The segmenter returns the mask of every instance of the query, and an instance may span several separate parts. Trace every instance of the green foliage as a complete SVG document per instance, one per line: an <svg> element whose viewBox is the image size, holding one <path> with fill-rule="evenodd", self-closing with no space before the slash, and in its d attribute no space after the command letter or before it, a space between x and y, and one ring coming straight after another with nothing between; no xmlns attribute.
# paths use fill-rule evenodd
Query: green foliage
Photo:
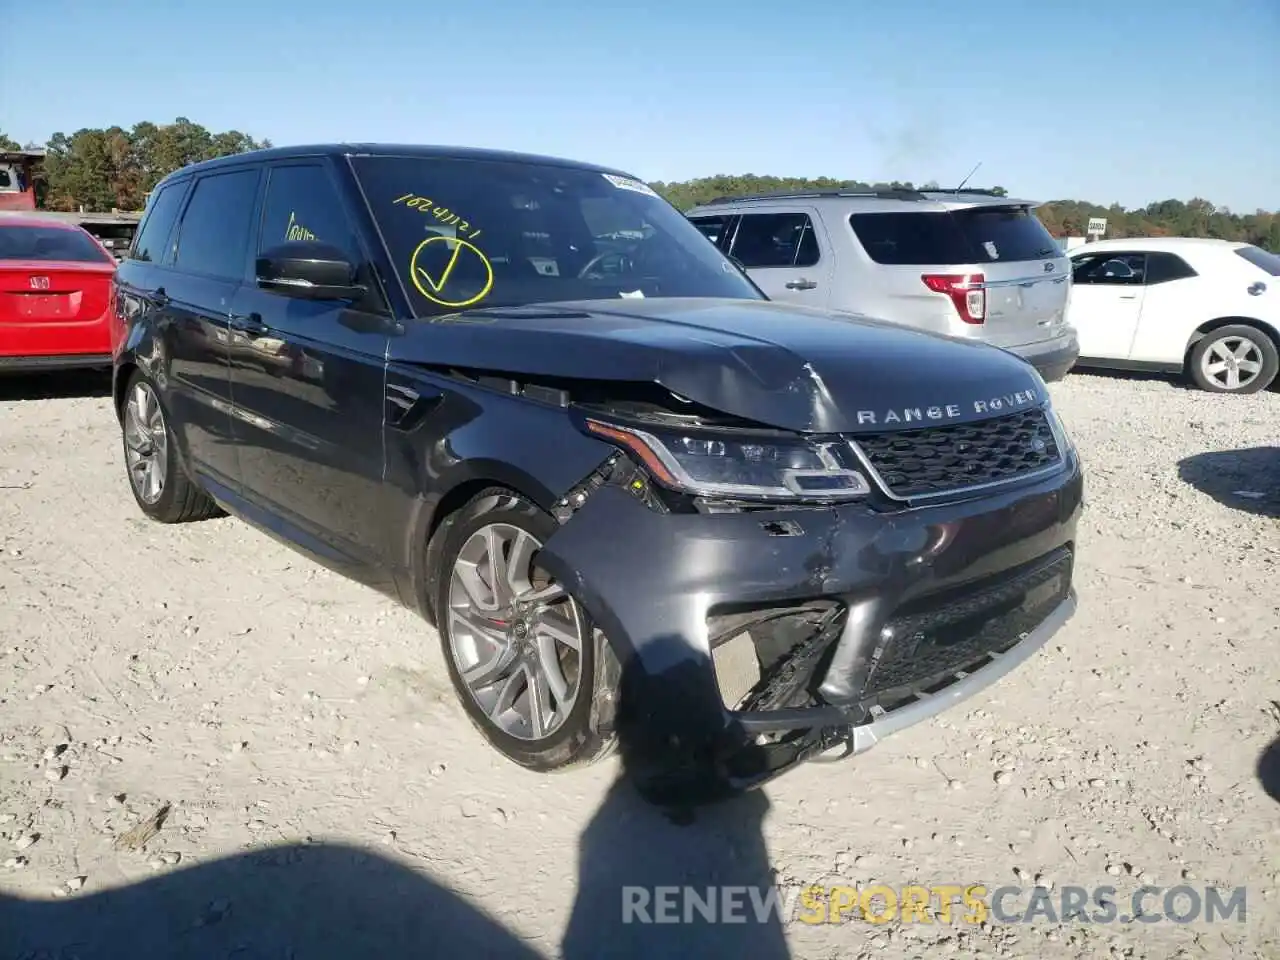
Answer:
<svg viewBox="0 0 1280 960"><path fill-rule="evenodd" d="M1054 236L1084 236L1089 217L1106 217L1108 238L1167 236L1212 237L1249 242L1280 253L1280 212L1259 211L1241 216L1198 197L1189 201L1165 200L1132 211L1116 204L1109 207L1076 200L1054 200L1037 208L1037 214ZM810 179L747 175L723 175L672 183L657 182L650 185L683 211L718 197L787 190L913 188L910 182L874 183L826 178ZM1009 195L1004 187L990 187L992 192L1002 196ZM920 185L919 189L938 189L936 181Z"/></svg>
<svg viewBox="0 0 1280 960"><path fill-rule="evenodd" d="M37 186L41 206L52 209L105 211L110 209L137 210L144 206L146 195L163 176L191 163L271 146L269 141L258 142L238 130L214 133L182 116L170 124L138 123L128 130L120 127L81 129L71 134L55 133L46 144L47 153Z"/></svg>
<svg viewBox="0 0 1280 960"><path fill-rule="evenodd" d="M20 150L21 146L18 142L14 140L2 131L0 131L0 151L5 151Z"/></svg>

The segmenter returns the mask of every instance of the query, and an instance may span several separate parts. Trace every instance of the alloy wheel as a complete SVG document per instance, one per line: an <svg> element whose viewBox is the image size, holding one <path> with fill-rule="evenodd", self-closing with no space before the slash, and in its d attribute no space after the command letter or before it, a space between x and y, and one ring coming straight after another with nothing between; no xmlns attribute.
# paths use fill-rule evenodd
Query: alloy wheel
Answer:
<svg viewBox="0 0 1280 960"><path fill-rule="evenodd" d="M479 529L465 541L453 566L449 588L446 629L453 661L470 695L492 723L505 733L520 740L537 741L551 736L565 723L577 698L581 682L582 651L586 629L583 615L575 600L535 566L536 555L542 544L526 530L512 524L494 523Z"/></svg>
<svg viewBox="0 0 1280 960"><path fill-rule="evenodd" d="M146 504L155 504L163 494L167 471L167 445L168 437L162 409L153 388L145 382L139 381L133 386L126 404L124 423L124 433L126 460L130 481L137 496Z"/></svg>
<svg viewBox="0 0 1280 960"><path fill-rule="evenodd" d="M1201 371L1206 379L1227 390L1236 390L1248 386L1261 374L1263 367L1263 357L1260 347L1247 337L1232 335L1213 342L1204 352L1200 359Z"/></svg>

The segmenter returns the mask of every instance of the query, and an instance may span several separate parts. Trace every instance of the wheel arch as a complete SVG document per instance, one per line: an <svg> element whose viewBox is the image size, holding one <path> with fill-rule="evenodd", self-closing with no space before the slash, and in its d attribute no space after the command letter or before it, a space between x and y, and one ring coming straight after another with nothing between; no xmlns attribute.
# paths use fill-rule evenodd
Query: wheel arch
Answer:
<svg viewBox="0 0 1280 960"><path fill-rule="evenodd" d="M1236 325L1245 326L1255 329L1267 336L1280 353L1280 328L1258 318L1243 316L1224 316L1212 319L1200 324L1189 338L1184 350L1183 359L1183 370L1189 372L1191 354L1197 344L1214 331L1223 327Z"/></svg>
<svg viewBox="0 0 1280 960"><path fill-rule="evenodd" d="M541 510L549 513L556 498L547 488L531 476L505 465L495 464L472 464L465 474L458 477L423 515L413 538L415 572L413 582L416 603L422 615L434 627L438 627L433 598L440 573L440 556L445 538L440 535L442 529L466 504L487 491L510 493L528 500Z"/></svg>
<svg viewBox="0 0 1280 960"><path fill-rule="evenodd" d="M125 400L125 395L131 378L138 368L136 363L130 358L118 362L113 369L112 392L114 409L119 422L123 422L123 411Z"/></svg>

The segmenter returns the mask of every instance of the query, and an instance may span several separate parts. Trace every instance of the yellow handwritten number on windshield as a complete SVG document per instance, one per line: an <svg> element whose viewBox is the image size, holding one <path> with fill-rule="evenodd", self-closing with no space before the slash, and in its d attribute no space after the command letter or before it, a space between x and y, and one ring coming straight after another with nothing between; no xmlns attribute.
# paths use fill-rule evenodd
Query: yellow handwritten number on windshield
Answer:
<svg viewBox="0 0 1280 960"><path fill-rule="evenodd" d="M412 281L419 293L430 301L446 307L460 308L472 305L485 298L491 290L494 282L493 268L487 256L472 243L457 238L437 235L423 240L414 251L410 263ZM468 257L477 258L484 268L486 279L479 292L463 300L451 300L447 298L446 289L453 273L460 261ZM434 243L452 244L452 252L444 267L435 274L419 265L419 257L428 246Z"/></svg>

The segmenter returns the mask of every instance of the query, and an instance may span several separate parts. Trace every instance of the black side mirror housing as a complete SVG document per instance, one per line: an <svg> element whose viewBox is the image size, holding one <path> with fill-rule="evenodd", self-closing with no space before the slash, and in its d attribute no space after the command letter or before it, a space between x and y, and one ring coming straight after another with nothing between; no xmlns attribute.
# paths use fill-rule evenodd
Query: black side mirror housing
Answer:
<svg viewBox="0 0 1280 960"><path fill-rule="evenodd" d="M357 300L365 294L366 288L357 282L357 270L342 250L323 241L288 241L265 250L256 260L255 272L258 287L281 295L314 300Z"/></svg>

